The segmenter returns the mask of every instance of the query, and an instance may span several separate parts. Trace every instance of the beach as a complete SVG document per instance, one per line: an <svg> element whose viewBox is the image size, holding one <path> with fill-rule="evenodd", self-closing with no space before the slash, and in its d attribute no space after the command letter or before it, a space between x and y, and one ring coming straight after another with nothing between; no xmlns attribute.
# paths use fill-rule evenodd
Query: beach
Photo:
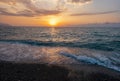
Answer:
<svg viewBox="0 0 120 81"><path fill-rule="evenodd" d="M77 65L74 65L74 67L69 67L72 65L62 66L56 65L40 64L33 64L17 63L5 62L1 61L0 64L0 73L1 81L120 81L120 73L112 70L110 69L102 68L104 67L85 65L81 66Z"/></svg>

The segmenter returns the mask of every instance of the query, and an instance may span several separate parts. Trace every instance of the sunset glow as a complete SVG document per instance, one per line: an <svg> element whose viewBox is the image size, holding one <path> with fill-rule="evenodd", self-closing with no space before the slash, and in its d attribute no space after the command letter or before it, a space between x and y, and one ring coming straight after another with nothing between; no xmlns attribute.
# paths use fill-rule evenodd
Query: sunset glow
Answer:
<svg viewBox="0 0 120 81"><path fill-rule="evenodd" d="M58 20L56 19L51 19L50 18L49 23L51 26L56 26L58 24Z"/></svg>
<svg viewBox="0 0 120 81"><path fill-rule="evenodd" d="M64 26L77 25L86 24L103 23L120 23L120 4L119 6L120 0L109 0L109 2L106 0L0 0L0 23L6 23L11 25L24 26L58 26L59 23L59 26ZM58 18L61 17L61 19L55 19Z"/></svg>
<svg viewBox="0 0 120 81"><path fill-rule="evenodd" d="M120 0L0 0L0 67L0 81L120 81Z"/></svg>

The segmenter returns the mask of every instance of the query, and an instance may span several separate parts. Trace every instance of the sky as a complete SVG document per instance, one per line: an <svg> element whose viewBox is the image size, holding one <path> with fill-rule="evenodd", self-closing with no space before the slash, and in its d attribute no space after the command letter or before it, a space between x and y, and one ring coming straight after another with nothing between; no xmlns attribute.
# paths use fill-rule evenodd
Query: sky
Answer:
<svg viewBox="0 0 120 81"><path fill-rule="evenodd" d="M5 23L13 25L22 26L45 26L56 25L58 26L73 25L87 24L94 23L120 23L120 0L0 0L0 23Z"/></svg>

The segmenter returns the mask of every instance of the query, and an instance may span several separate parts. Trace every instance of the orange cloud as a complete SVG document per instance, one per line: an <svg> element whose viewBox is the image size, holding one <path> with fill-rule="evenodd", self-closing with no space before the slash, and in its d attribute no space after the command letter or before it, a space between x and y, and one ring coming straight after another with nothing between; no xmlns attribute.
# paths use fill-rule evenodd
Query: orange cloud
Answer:
<svg viewBox="0 0 120 81"><path fill-rule="evenodd" d="M1 5L0 6L0 14L2 15L17 16L24 16L28 17L48 15L55 15L65 12L65 10L66 10L70 7L66 6L68 3L79 3L83 4L87 2L89 2L92 0L0 0L0 4L3 4Z"/></svg>

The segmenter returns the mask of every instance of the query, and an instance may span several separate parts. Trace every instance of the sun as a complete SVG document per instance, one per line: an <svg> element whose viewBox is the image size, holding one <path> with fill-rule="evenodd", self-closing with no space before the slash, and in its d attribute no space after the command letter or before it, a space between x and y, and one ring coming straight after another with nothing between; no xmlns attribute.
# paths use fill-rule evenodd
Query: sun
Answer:
<svg viewBox="0 0 120 81"><path fill-rule="evenodd" d="M54 18L49 20L49 25L54 26L56 26L58 24L58 20Z"/></svg>

